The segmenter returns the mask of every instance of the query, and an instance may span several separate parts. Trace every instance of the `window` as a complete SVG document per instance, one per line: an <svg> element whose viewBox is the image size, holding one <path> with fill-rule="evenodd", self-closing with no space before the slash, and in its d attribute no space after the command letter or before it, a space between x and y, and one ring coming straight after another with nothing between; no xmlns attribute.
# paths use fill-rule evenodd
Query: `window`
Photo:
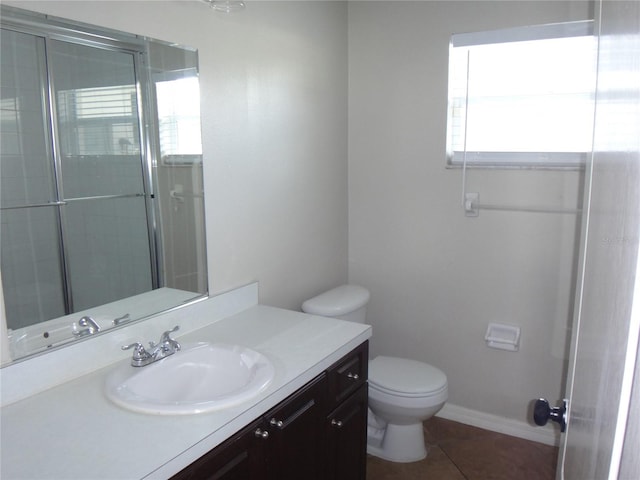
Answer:
<svg viewBox="0 0 640 480"><path fill-rule="evenodd" d="M516 28L496 31L452 35L450 47L447 152L449 165L528 167L578 167L583 164L592 147L597 42L593 34L593 21Z"/></svg>
<svg viewBox="0 0 640 480"><path fill-rule="evenodd" d="M99 155L138 155L140 151L137 111L136 89L135 85L112 85L114 86L82 88L58 91L58 112L60 123L65 127L61 133L65 153L70 156Z"/></svg>
<svg viewBox="0 0 640 480"><path fill-rule="evenodd" d="M159 125L160 149L162 161L166 164L191 164L201 161L202 151L200 124L199 91L199 83L195 72L191 72L191 76L187 76L171 79L159 80L155 82L157 106Z"/></svg>

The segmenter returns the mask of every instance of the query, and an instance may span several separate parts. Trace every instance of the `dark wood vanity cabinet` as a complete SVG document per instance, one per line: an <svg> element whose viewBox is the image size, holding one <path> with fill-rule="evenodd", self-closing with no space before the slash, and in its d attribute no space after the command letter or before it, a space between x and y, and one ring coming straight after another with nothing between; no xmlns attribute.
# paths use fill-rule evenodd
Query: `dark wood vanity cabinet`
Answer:
<svg viewBox="0 0 640 480"><path fill-rule="evenodd" d="M266 449L266 442L257 440L257 434L262 433L263 421L259 419L235 434L213 450L205 455L177 474L171 479L188 480L244 480L264 478L264 461Z"/></svg>
<svg viewBox="0 0 640 480"><path fill-rule="evenodd" d="M301 479L322 480L326 477L323 475L324 463L322 456L318 454L324 447L323 437L316 432L322 431L323 423L326 412L326 375L322 374L265 415L264 420L270 436L262 441L269 444L265 457L265 471L266 475L259 477L271 480L297 480Z"/></svg>
<svg viewBox="0 0 640 480"><path fill-rule="evenodd" d="M328 416L326 422L327 453L326 479L334 480L366 480L366 452L367 430L368 396L368 386L364 383L348 399Z"/></svg>
<svg viewBox="0 0 640 480"><path fill-rule="evenodd" d="M329 386L329 412L325 421L325 435L327 448L325 453L326 463L325 478L329 480L366 480L366 452L367 430L368 396L368 341L339 361L327 371L327 375Z"/></svg>
<svg viewBox="0 0 640 480"><path fill-rule="evenodd" d="M367 372L368 342L365 342L331 367L271 410L173 477L174 480L301 480L366 480Z"/></svg>

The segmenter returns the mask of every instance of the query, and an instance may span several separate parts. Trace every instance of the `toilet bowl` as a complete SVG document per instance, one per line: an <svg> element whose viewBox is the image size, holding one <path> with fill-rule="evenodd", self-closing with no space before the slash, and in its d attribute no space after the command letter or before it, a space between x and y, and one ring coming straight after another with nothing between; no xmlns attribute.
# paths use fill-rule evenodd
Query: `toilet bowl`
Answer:
<svg viewBox="0 0 640 480"><path fill-rule="evenodd" d="M442 371L425 363L402 358L379 356L369 362L369 405L378 425L383 421L384 431L381 436L374 425L368 432L368 452L383 459L398 462L409 462L421 460L427 456L422 422L439 411L447 400L447 378Z"/></svg>
<svg viewBox="0 0 640 480"><path fill-rule="evenodd" d="M420 460L426 457L427 451L425 446L422 422L437 413L447 400L447 379L445 374L437 368L422 362L398 357L379 356L369 361L369 411L367 445L367 453L394 462L411 462ZM366 315L366 306L370 297L368 290L357 285L343 285L303 302L302 310L307 313L364 323Z"/></svg>

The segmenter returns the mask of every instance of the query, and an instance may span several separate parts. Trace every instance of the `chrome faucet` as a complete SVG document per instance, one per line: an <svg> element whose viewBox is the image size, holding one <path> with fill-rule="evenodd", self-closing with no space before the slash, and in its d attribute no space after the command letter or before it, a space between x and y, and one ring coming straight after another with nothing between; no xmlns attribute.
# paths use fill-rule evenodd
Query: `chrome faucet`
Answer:
<svg viewBox="0 0 640 480"><path fill-rule="evenodd" d="M158 343L153 342L149 342L149 347L150 351L147 351L141 343L137 342L121 347L124 350L133 349L133 354L131 362L132 367L139 367L145 366L162 359L175 353L180 350L181 346L175 339L171 338L170 334L179 330L179 326L175 326L174 328L163 333Z"/></svg>
<svg viewBox="0 0 640 480"><path fill-rule="evenodd" d="M78 322L78 327L86 327L82 329L78 329L74 323L73 328L72 326L74 336L80 337L84 336L91 335L100 331L101 327L89 316L83 316Z"/></svg>

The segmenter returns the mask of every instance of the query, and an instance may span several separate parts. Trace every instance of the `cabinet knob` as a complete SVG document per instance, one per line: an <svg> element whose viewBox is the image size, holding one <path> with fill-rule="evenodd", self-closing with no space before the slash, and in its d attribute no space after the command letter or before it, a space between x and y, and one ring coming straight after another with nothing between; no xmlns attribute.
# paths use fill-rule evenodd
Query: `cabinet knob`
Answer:
<svg viewBox="0 0 640 480"><path fill-rule="evenodd" d="M331 425L337 428L341 428L343 426L343 422L339 420L333 419L331 421Z"/></svg>
<svg viewBox="0 0 640 480"><path fill-rule="evenodd" d="M284 424L282 420L277 420L275 417L270 419L270 425L276 427L280 429L282 429Z"/></svg>
<svg viewBox="0 0 640 480"><path fill-rule="evenodd" d="M259 438L266 439L269 437L269 433L268 431L258 428L254 431L254 435Z"/></svg>
<svg viewBox="0 0 640 480"><path fill-rule="evenodd" d="M356 373L349 372L348 374L347 372L347 378L354 379L352 380L357 380L359 379L359 375Z"/></svg>

